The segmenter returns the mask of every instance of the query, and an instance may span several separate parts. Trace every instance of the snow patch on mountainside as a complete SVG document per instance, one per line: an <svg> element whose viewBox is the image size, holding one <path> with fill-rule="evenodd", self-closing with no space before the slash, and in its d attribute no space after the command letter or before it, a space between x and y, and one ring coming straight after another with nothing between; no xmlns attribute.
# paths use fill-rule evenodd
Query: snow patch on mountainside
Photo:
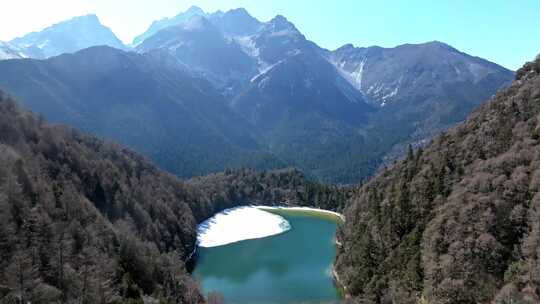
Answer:
<svg viewBox="0 0 540 304"><path fill-rule="evenodd" d="M360 63L358 68L350 74L351 79L352 77L353 82L353 86L354 86L359 90L361 91L362 89L362 82L364 69L366 61L365 57Z"/></svg>
<svg viewBox="0 0 540 304"><path fill-rule="evenodd" d="M283 29L285 30L280 30L271 32L270 35L270 36L277 37L282 36L293 37L298 35L298 33L296 30L292 29Z"/></svg>
<svg viewBox="0 0 540 304"><path fill-rule="evenodd" d="M244 52L250 56L255 58L259 56L260 52L259 48L257 48L257 47L251 36L244 36L242 37L234 37L234 39L238 44Z"/></svg>
<svg viewBox="0 0 540 304"><path fill-rule="evenodd" d="M244 206L225 210L217 214L199 225L197 231L197 244L201 247L213 247L220 246L245 240L261 238L283 233L291 229L290 223L280 216L260 209L254 206Z"/></svg>
<svg viewBox="0 0 540 304"><path fill-rule="evenodd" d="M186 22L183 25L184 30L189 31L195 31L203 29L205 26L207 21L204 17L196 15L191 18Z"/></svg>
<svg viewBox="0 0 540 304"><path fill-rule="evenodd" d="M283 59L271 65L268 65L264 67L261 67L260 72L260 73L254 76L251 80L251 82L253 82L257 80L260 77L266 74L270 71L275 67L284 62L285 60Z"/></svg>
<svg viewBox="0 0 540 304"><path fill-rule="evenodd" d="M366 57L360 61L360 63L351 71L346 68L347 61L338 62L334 61L330 61L338 71L342 77L346 79L353 87L362 93L364 93L362 89L362 84L365 67L367 61Z"/></svg>
<svg viewBox="0 0 540 304"><path fill-rule="evenodd" d="M259 72L260 73L251 78L251 83L257 78L270 70L274 65L270 65L270 64L262 60L260 56L260 50L257 46L252 36L237 36L239 37L234 37L234 41L241 47L242 51L252 58L254 58L257 62L257 67Z"/></svg>
<svg viewBox="0 0 540 304"><path fill-rule="evenodd" d="M22 51L14 46L8 43L1 41L0 42L0 60L15 59L27 58L26 54Z"/></svg>

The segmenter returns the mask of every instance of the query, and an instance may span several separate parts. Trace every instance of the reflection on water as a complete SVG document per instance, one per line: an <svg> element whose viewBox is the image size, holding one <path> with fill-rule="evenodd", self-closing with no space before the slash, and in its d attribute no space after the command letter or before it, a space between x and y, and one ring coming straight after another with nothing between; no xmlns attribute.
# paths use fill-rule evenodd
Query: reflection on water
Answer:
<svg viewBox="0 0 540 304"><path fill-rule="evenodd" d="M330 303L338 300L338 293L332 282L330 269L335 256L334 237L337 225L336 221L328 218L315 217L311 215L297 212L288 214L279 212L290 224L292 229L284 233L264 238L244 241L222 246L207 248L199 248L199 255L194 275L200 281L205 292L217 291L223 295L228 303Z"/></svg>

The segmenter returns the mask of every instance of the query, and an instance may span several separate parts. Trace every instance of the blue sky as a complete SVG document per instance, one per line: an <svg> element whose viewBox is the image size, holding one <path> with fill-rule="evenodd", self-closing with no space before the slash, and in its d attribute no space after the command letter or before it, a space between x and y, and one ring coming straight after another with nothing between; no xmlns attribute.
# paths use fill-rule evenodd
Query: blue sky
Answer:
<svg viewBox="0 0 540 304"><path fill-rule="evenodd" d="M195 4L208 11L225 10L243 6L254 16L263 21L269 20L277 14L282 14L295 24L307 37L325 48L334 49L346 43L352 43L357 46L377 45L389 48L404 43L416 43L437 40L445 42L469 54L482 57L514 70L528 60L532 60L540 51L540 0L392 0L333 0L144 0L51 0L47 1L19 0L3 4L0 13L0 40L8 40L33 30L39 30L50 24L78 15L94 13L124 41L128 42L146 29L153 20L173 16Z"/></svg>

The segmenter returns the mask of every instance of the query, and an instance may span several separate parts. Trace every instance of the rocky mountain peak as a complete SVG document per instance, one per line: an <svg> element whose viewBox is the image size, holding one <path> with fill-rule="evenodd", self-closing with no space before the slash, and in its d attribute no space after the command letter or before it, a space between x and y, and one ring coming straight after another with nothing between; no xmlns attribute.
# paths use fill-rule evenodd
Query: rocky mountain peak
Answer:
<svg viewBox="0 0 540 304"><path fill-rule="evenodd" d="M184 12L179 14L180 15L204 15L206 14L204 10L201 8L195 5L192 5L189 9Z"/></svg>
<svg viewBox="0 0 540 304"><path fill-rule="evenodd" d="M277 15L267 23L274 31L290 31L299 32L296 28L293 23L289 22L285 17L281 15Z"/></svg>
<svg viewBox="0 0 540 304"><path fill-rule="evenodd" d="M253 18L247 11L246 9L242 8L235 8L237 9L232 9L223 14L231 17L244 18Z"/></svg>
<svg viewBox="0 0 540 304"><path fill-rule="evenodd" d="M221 14L212 14L210 19L225 35L232 36L244 36L251 35L258 31L261 27L261 23L257 19L252 16L243 8L238 8L230 10L225 13Z"/></svg>
<svg viewBox="0 0 540 304"><path fill-rule="evenodd" d="M123 44L108 27L102 25L98 17L93 13L88 15L80 16L58 23L46 28L42 31L30 33L22 37L9 41L12 45L24 51L29 57L42 59L59 55L65 53L72 53L88 47L99 45L106 45L121 49L126 48Z"/></svg>
<svg viewBox="0 0 540 304"><path fill-rule="evenodd" d="M183 29L189 31L198 31L210 28L214 26L204 17L199 15L193 15L187 22L183 24Z"/></svg>

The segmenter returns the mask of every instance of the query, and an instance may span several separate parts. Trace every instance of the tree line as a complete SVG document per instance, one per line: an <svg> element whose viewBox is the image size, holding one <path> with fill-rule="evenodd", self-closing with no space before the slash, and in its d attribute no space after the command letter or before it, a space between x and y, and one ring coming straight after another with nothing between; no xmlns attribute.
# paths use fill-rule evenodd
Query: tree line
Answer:
<svg viewBox="0 0 540 304"><path fill-rule="evenodd" d="M341 280L354 303L540 303L540 270L538 262L540 255L540 195L540 155L538 151L540 135L540 57L519 70L515 82L477 110L462 124L436 138L425 150L410 151L405 159L392 165L356 191L345 209L346 223L338 233L338 238L344 246L339 247L336 265Z"/></svg>
<svg viewBox="0 0 540 304"><path fill-rule="evenodd" d="M203 303L205 300L197 283L189 275L184 263L194 250L197 223L226 208L246 203L265 204L280 202L296 205L313 205L326 208L341 208L348 196L339 188L308 181L301 172L293 169L267 172L258 172L250 169L232 170L209 176L183 181L158 169L144 158L114 143L106 142L66 127L49 125L40 117L19 108L8 95L0 93L0 303L140 303L152 301L159 303ZM220 296L214 294L208 297L208 302L220 302Z"/></svg>

